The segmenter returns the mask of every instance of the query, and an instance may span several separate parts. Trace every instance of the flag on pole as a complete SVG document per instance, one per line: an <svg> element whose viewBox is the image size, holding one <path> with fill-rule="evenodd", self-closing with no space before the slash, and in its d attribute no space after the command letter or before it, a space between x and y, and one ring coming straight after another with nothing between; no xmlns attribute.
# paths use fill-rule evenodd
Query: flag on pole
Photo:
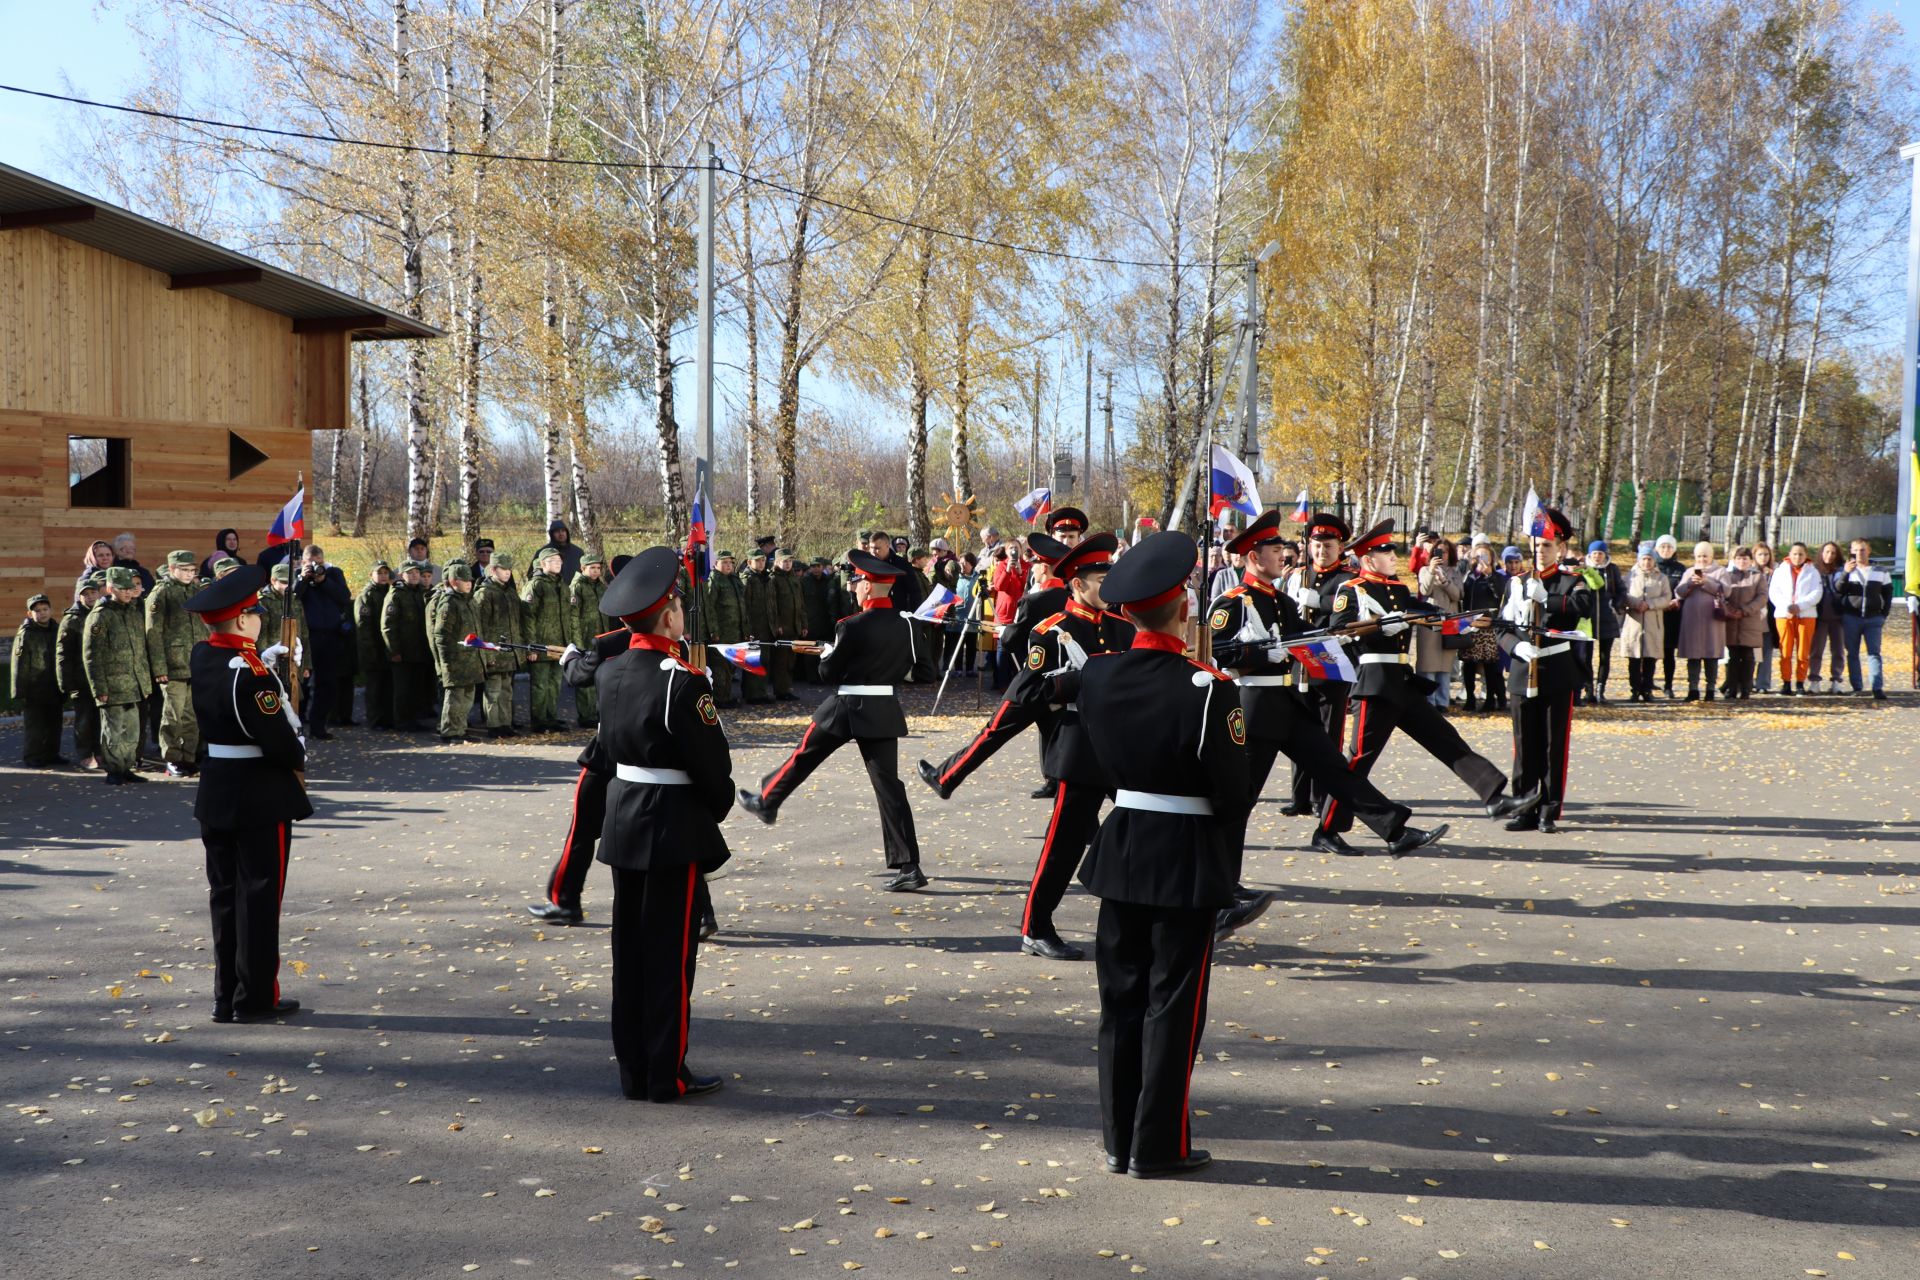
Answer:
<svg viewBox="0 0 1920 1280"><path fill-rule="evenodd" d="M1521 527L1525 535L1530 537L1545 536L1546 528L1541 504L1537 491L1530 486L1521 518Z"/></svg>
<svg viewBox="0 0 1920 1280"><path fill-rule="evenodd" d="M1033 524L1051 509L1051 490L1044 486L1033 489L1016 503L1015 512L1029 525Z"/></svg>
<svg viewBox="0 0 1920 1280"><path fill-rule="evenodd" d="M1328 637L1321 639L1288 644L1287 651L1311 677L1318 679L1331 679L1352 682L1357 678L1355 669L1338 637Z"/></svg>
<svg viewBox="0 0 1920 1280"><path fill-rule="evenodd" d="M706 469L702 466L697 469L696 487L690 511L689 533L683 559L691 588L699 588L711 575L711 540L707 519Z"/></svg>
<svg viewBox="0 0 1920 1280"><path fill-rule="evenodd" d="M767 671L759 645L753 642L712 644L708 647L745 672L758 676L767 676Z"/></svg>
<svg viewBox="0 0 1920 1280"><path fill-rule="evenodd" d="M957 594L943 584L934 584L932 590L911 616L918 620L933 622L943 621L959 600Z"/></svg>
<svg viewBox="0 0 1920 1280"><path fill-rule="evenodd" d="M1310 508L1308 491L1304 489L1299 492L1290 518L1291 522L1304 524L1310 520Z"/></svg>
<svg viewBox="0 0 1920 1280"><path fill-rule="evenodd" d="M306 536L306 528L304 518L304 486L302 486L276 515L266 536L267 546L277 546L297 539L304 540Z"/></svg>
<svg viewBox="0 0 1920 1280"><path fill-rule="evenodd" d="M1239 511L1251 519L1260 515L1261 505L1253 473L1241 460L1223 446L1215 443L1212 448L1211 471L1211 495L1209 514L1216 519L1227 509Z"/></svg>

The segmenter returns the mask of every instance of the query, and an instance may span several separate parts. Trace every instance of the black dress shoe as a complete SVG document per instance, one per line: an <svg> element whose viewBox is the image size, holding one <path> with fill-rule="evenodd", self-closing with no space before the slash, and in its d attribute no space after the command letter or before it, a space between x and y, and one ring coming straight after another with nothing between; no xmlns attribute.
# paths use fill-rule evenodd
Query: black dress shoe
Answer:
<svg viewBox="0 0 1920 1280"><path fill-rule="evenodd" d="M1416 850L1436 843L1445 835L1449 828L1448 824L1442 823L1434 828L1426 830L1413 827L1405 827L1399 837L1389 843L1388 851L1393 857L1398 858Z"/></svg>
<svg viewBox="0 0 1920 1280"><path fill-rule="evenodd" d="M1359 851L1354 849L1340 834L1317 828L1308 846L1315 851L1343 856L1359 856Z"/></svg>
<svg viewBox="0 0 1920 1280"><path fill-rule="evenodd" d="M1513 832L1531 831L1539 829L1540 821L1536 813L1529 811L1513 818L1505 823L1505 830Z"/></svg>
<svg viewBox="0 0 1920 1280"><path fill-rule="evenodd" d="M1030 793L1030 798L1040 800L1051 800L1056 797L1058 786L1057 782L1050 780Z"/></svg>
<svg viewBox="0 0 1920 1280"><path fill-rule="evenodd" d="M265 1022L294 1015L300 1011L302 1005L296 1000L282 1000L269 1007L256 1010L246 1010L236 1009L233 1021L241 1023Z"/></svg>
<svg viewBox="0 0 1920 1280"><path fill-rule="evenodd" d="M1126 1157L1105 1153L1104 1157L1106 1170L1110 1173L1124 1175L1128 1170L1128 1161Z"/></svg>
<svg viewBox="0 0 1920 1280"><path fill-rule="evenodd" d="M712 1093L722 1088L725 1080L720 1076L716 1075L707 1077L691 1076L684 1081L680 1097L692 1097Z"/></svg>
<svg viewBox="0 0 1920 1280"><path fill-rule="evenodd" d="M1549 835L1556 834L1558 830L1556 819L1543 816L1539 819L1537 828L1540 833Z"/></svg>
<svg viewBox="0 0 1920 1280"><path fill-rule="evenodd" d="M929 881L916 863L901 868L882 888L888 892L906 892L926 887Z"/></svg>
<svg viewBox="0 0 1920 1280"><path fill-rule="evenodd" d="M939 769L928 761L923 759L918 762L918 773L923 782L943 800L950 799L951 790L941 785Z"/></svg>
<svg viewBox="0 0 1920 1280"><path fill-rule="evenodd" d="M563 926L573 926L584 922L584 911L578 906L569 907L547 902L526 905L526 913L545 923Z"/></svg>
<svg viewBox="0 0 1920 1280"><path fill-rule="evenodd" d="M702 918L697 933L697 940L704 941L718 934L717 918L710 910Z"/></svg>
<svg viewBox="0 0 1920 1280"><path fill-rule="evenodd" d="M1529 813L1538 807L1542 798L1541 793L1537 790L1526 796L1497 797L1487 803L1486 810L1489 817L1504 818Z"/></svg>
<svg viewBox="0 0 1920 1280"><path fill-rule="evenodd" d="M1217 913L1214 935L1216 939L1225 939L1265 914L1273 902L1274 896L1271 892L1260 891L1248 897L1239 898L1233 907L1224 909Z"/></svg>
<svg viewBox="0 0 1920 1280"><path fill-rule="evenodd" d="M234 1012L230 1003L216 1001L212 1009L211 1018L213 1022L221 1024L231 1024L234 1020Z"/></svg>
<svg viewBox="0 0 1920 1280"><path fill-rule="evenodd" d="M1291 801L1278 811L1285 816L1306 816L1316 812L1311 805L1303 805Z"/></svg>
<svg viewBox="0 0 1920 1280"><path fill-rule="evenodd" d="M1136 1161L1129 1164L1128 1175L1137 1179L1148 1179L1179 1175L1193 1172L1206 1168L1211 1162L1211 1155L1204 1150L1194 1149L1184 1158L1168 1162L1147 1164Z"/></svg>
<svg viewBox="0 0 1920 1280"><path fill-rule="evenodd" d="M740 806L746 811L753 814L766 825L772 826L777 821L777 808L768 807L758 793L740 789L738 795Z"/></svg>
<svg viewBox="0 0 1920 1280"><path fill-rule="evenodd" d="M1078 961L1084 959L1084 951L1055 936L1023 936L1020 950L1024 954L1060 961Z"/></svg>

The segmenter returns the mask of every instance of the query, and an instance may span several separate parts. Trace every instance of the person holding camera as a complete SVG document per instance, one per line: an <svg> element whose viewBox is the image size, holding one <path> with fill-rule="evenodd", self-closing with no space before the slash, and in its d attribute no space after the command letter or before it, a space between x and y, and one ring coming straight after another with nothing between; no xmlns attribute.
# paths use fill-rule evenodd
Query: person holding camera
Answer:
<svg viewBox="0 0 1920 1280"><path fill-rule="evenodd" d="M353 597L341 569L328 563L322 547L311 543L304 550L296 592L302 607L311 648L308 656L311 678L309 697L302 702L310 739L329 740L328 719L336 704L336 688L347 647L354 642Z"/></svg>

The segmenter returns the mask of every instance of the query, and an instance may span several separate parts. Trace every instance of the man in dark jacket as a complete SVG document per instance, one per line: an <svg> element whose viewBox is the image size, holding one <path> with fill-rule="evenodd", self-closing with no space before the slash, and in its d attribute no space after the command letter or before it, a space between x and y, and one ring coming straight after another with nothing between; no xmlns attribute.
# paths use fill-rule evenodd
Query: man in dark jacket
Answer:
<svg viewBox="0 0 1920 1280"><path fill-rule="evenodd" d="M311 671L310 696L302 702L310 738L324 740L331 737L327 725L336 703L336 681L340 679L344 649L353 642L353 597L341 569L327 563L322 547L314 544L306 546L297 590L305 615L313 650L307 660Z"/></svg>

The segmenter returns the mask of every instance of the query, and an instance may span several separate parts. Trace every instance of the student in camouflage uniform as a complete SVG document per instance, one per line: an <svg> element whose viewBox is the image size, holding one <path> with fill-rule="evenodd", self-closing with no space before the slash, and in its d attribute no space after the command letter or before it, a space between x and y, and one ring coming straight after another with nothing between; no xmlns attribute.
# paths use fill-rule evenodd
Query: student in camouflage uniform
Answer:
<svg viewBox="0 0 1920 1280"><path fill-rule="evenodd" d="M198 615L186 611L185 603L195 592L195 555L189 550L170 551L157 584L146 600L146 643L150 669L164 699L159 728L159 744L168 777L188 777L198 773L199 734L191 700L191 655L193 646L207 635L207 628Z"/></svg>
<svg viewBox="0 0 1920 1280"><path fill-rule="evenodd" d="M303 604L291 588L291 566L283 561L271 567L271 590L261 594L259 599L266 612L260 636L265 643L260 649L261 658L274 667L284 685L291 686L293 665L297 658L301 678L311 675L311 654L308 626ZM296 653L282 652L271 658L266 655L283 643L283 624L290 610L296 620Z"/></svg>
<svg viewBox="0 0 1920 1280"><path fill-rule="evenodd" d="M89 613L82 635L82 660L87 682L101 711L101 757L108 784L147 781L136 772L140 742L140 704L153 685L145 640L143 620L136 602L141 588L131 569L116 566L107 570L107 596Z"/></svg>
<svg viewBox="0 0 1920 1280"><path fill-rule="evenodd" d="M393 584L392 570L383 560L376 560L373 565L372 578L357 597L354 611L358 660L365 679L365 713L368 727L391 729L395 724L391 662L381 626L385 604Z"/></svg>
<svg viewBox="0 0 1920 1280"><path fill-rule="evenodd" d="M98 571L83 580L76 590L74 603L63 613L57 629L55 658L57 682L63 698L73 703L75 746L81 768L90 770L99 768L100 712L86 679L82 657L82 642L85 622L104 587L104 571Z"/></svg>
<svg viewBox="0 0 1920 1280"><path fill-rule="evenodd" d="M537 552L524 597L526 644L564 647L569 641L566 588L561 577L563 558L559 548L549 545ZM528 653L530 724L533 732L550 732L562 729L558 710L560 675L559 662L543 655Z"/></svg>
<svg viewBox="0 0 1920 1280"><path fill-rule="evenodd" d="M605 561L600 557L589 552L581 561L579 571L569 586L569 633L566 642L585 652L592 650L595 637L608 628L603 625L607 620L598 609L607 587ZM597 693L594 686L590 683L575 688L575 709L580 728L591 729L598 727Z"/></svg>
<svg viewBox="0 0 1920 1280"><path fill-rule="evenodd" d="M776 554L774 567L768 575L771 619L774 638L789 641L798 640L806 624L799 576L795 572L793 551L781 548ZM790 647L769 648L763 656L769 672L774 697L779 700L796 700L792 690L796 656Z"/></svg>
<svg viewBox="0 0 1920 1280"><path fill-rule="evenodd" d="M392 675L394 726L398 731L415 732L423 728L419 721L430 697L431 653L425 621L426 590L422 565L410 559L402 565L402 582L389 591L382 613L381 630Z"/></svg>
<svg viewBox="0 0 1920 1280"><path fill-rule="evenodd" d="M474 589L475 634L489 642L523 643L523 607L513 587L513 559L506 553L492 553L486 578ZM521 654L514 650L478 650L483 676L484 723L492 738L515 737L513 725L514 699L514 675L521 665Z"/></svg>
<svg viewBox="0 0 1920 1280"><path fill-rule="evenodd" d="M762 641L774 639L773 591L767 553L757 547L749 558L747 571L743 575L744 619L747 638ZM753 675L742 671L743 700L749 704L766 704L774 701L767 677ZM766 645L762 650L762 664L771 672L774 665L774 646Z"/></svg>
<svg viewBox="0 0 1920 1280"><path fill-rule="evenodd" d="M468 720L477 692L485 679L481 651L464 644L465 637L478 633L478 621L472 599L473 581L470 567L458 561L449 563L443 573L442 594L432 620L433 657L443 694L438 730L442 742L466 741Z"/></svg>
<svg viewBox="0 0 1920 1280"><path fill-rule="evenodd" d="M746 638L744 592L734 555L728 551L721 551L715 562L715 569L704 586L700 609L700 626L705 644L734 643ZM735 704L733 688L733 665L716 654L710 654L708 660L716 705L726 708Z"/></svg>
<svg viewBox="0 0 1920 1280"><path fill-rule="evenodd" d="M838 621L854 611L827 557L815 557L799 580L803 619L801 638L824 644L832 639ZM802 654L795 665L800 678L818 684L818 657Z"/></svg>
<svg viewBox="0 0 1920 1280"><path fill-rule="evenodd" d="M49 597L36 593L26 601L28 613L15 635L10 662L11 696L21 704L23 713L23 764L31 768L47 768L70 763L59 751L63 719L63 700L58 679L56 653L57 630Z"/></svg>

